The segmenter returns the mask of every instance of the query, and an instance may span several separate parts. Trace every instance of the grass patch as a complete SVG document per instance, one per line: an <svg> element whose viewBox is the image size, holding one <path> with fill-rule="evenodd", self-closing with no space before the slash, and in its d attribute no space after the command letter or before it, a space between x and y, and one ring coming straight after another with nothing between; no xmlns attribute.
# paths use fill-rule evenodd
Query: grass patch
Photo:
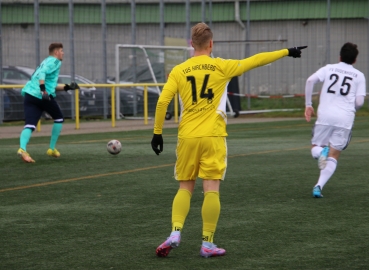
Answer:
<svg viewBox="0 0 369 270"><path fill-rule="evenodd" d="M294 109L300 109L295 111L278 111L262 113L255 113L254 116L263 118L276 117L304 117L305 103L305 97L296 97L292 98L270 98L266 99L260 98L250 98L250 109L248 109L248 102L247 98L241 98L241 111L256 110L271 110ZM356 116L369 116L369 110L368 101L369 97L366 97L364 105L357 111ZM319 103L319 96L313 96L312 100L315 111L317 114L317 107Z"/></svg>
<svg viewBox="0 0 369 270"><path fill-rule="evenodd" d="M352 140L348 148L342 154L335 174L323 191L324 199L313 199L310 194L319 174L316 162L310 155L311 122L294 121L229 125L228 149L229 155L226 179L221 186L221 199L222 209L215 238L216 243L227 250L226 257L203 259L198 254L201 242L201 207L203 196L199 180L192 198L191 208L182 236L182 242L179 248L172 251L168 258L156 258L155 249L170 233L171 204L178 187L172 176L175 161L176 129L165 129L164 151L159 157L154 154L150 146L152 130L61 136L58 146L62 156L58 159L49 158L45 153L48 147L49 137L34 137L27 149L35 160L35 164L23 164L15 154L19 144L18 139L0 139L0 231L0 264L2 269L212 269L303 269L366 269L369 264L367 253L367 240L369 236L369 214L367 210L369 187L367 180L368 127L366 118L357 117ZM106 152L106 143L112 138L119 139L123 146L122 152L115 157Z"/></svg>

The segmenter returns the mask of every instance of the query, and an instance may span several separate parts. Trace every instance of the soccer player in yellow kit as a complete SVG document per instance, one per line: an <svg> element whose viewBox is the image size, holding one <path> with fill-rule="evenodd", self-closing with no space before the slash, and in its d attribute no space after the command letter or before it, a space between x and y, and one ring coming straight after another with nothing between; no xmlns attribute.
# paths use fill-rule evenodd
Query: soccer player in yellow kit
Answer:
<svg viewBox="0 0 369 270"><path fill-rule="evenodd" d="M179 182L179 189L173 200L172 211L172 234L155 250L158 257L166 257L172 249L179 245L181 238L181 232L190 208L190 202L197 176L203 180L203 186L204 198L202 208L202 218L203 222L202 245L199 254L203 257L221 256L225 254L225 249L219 248L212 242L220 213L220 205L219 192L220 182L224 180L227 164L226 124L227 120L226 110L227 86L232 77L237 76L251 69L268 64L286 56L301 57L301 50L307 47L298 47L271 52L261 53L242 60L223 59L210 57L213 46L213 33L206 23L197 23L191 30L192 37L191 44L194 49L194 56L186 61L174 67L170 74L157 103L154 130L154 135L151 142L152 148L157 155L163 151L162 129L168 105L177 92L179 96L181 109L181 118L178 130L178 139L176 152L177 156L174 173L176 178Z"/></svg>

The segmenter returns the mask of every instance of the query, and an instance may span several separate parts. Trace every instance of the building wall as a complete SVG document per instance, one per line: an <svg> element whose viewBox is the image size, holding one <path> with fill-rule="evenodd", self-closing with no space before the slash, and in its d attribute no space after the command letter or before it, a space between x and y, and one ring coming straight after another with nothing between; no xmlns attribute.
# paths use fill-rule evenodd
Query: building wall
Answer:
<svg viewBox="0 0 369 270"><path fill-rule="evenodd" d="M326 20L310 20L306 22L302 20L292 21L263 21L251 23L250 38L252 42L249 46L251 55L265 51L269 51L303 45L309 46L303 53L303 57L299 59L285 58L269 65L250 71L251 94L286 94L303 93L305 82L308 76L320 67L328 63L326 57L327 44L326 33ZM100 81L103 77L103 46L101 25L81 25L74 25L75 73L86 77L92 80ZM330 26L330 63L338 62L340 46L349 41L357 44L360 52L356 67L366 74L368 73L368 53L367 36L368 22L363 19L352 19L348 20L332 20ZM36 66L34 29L33 25L2 25L2 31L3 65L19 65L32 67ZM213 53L214 57L231 58L236 59L245 57L246 45L237 41L245 40L245 32L237 22L213 23L213 28L215 45ZM71 70L69 25L42 25L40 32L41 60L48 55L48 45L53 42L60 42L64 43L65 57L61 70L62 74L69 74ZM115 44L131 44L131 25L107 25L107 52L108 76L115 76ZM136 44L151 45L160 45L160 29L159 24L139 24L136 28ZM165 24L165 37L185 38L185 24ZM130 63L129 55L133 54L126 49L121 51L121 63ZM241 92L247 93L245 75L240 77ZM152 50L153 55L158 53Z"/></svg>

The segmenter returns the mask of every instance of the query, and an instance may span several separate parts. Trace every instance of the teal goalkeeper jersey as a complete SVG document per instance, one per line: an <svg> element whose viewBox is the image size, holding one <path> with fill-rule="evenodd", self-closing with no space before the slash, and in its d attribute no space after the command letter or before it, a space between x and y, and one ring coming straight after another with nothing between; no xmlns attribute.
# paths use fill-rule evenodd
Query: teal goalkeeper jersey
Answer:
<svg viewBox="0 0 369 270"><path fill-rule="evenodd" d="M47 92L54 97L57 95L55 93L61 65L61 61L53 56L48 56L36 69L34 73L32 74L31 78L22 89L22 94L23 96L27 93L38 98L42 99L42 95L40 89L40 85L39 80L45 80L45 87Z"/></svg>

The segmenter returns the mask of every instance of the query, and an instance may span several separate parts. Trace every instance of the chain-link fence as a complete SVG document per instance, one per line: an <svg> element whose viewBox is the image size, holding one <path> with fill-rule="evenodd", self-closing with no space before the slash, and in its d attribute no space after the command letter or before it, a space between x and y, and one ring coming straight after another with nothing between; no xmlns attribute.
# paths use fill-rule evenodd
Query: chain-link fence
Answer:
<svg viewBox="0 0 369 270"><path fill-rule="evenodd" d="M238 78L240 94L251 95L272 95L303 94L307 77L323 65L339 61L339 50L344 43L349 41L357 44L360 52L356 67L369 77L369 36L369 0L309 0L305 1L279 0L269 1L257 0L249 1L187 0L138 0L134 1L110 0L18 0L0 0L0 74L1 84L24 84L33 69L47 56L49 44L53 42L63 42L65 54L61 70L64 78L61 82L79 79L85 83L104 83L116 81L116 44L127 44L161 46L188 46L190 37L190 29L195 23L203 21L209 24L214 34L214 57L240 59L261 52L303 45L309 45L308 49L304 50L302 59L284 59L263 67L253 70ZM83 91L81 116L95 115L109 117L109 91L89 87ZM0 120L15 120L23 117L19 89L0 91ZM121 111L123 115L139 115L141 111L136 108L143 97L125 89L120 96L122 100ZM73 106L67 105L74 100L72 95L65 97L65 110L70 112L66 116L74 117ZM128 82L139 83L141 78L138 73L130 78ZM132 63L132 54L127 54L126 62ZM119 74L126 74L128 70L118 70ZM153 103L155 108L155 99L150 99ZM241 109L252 109L250 102L248 108ZM138 72L140 67L133 67Z"/></svg>

